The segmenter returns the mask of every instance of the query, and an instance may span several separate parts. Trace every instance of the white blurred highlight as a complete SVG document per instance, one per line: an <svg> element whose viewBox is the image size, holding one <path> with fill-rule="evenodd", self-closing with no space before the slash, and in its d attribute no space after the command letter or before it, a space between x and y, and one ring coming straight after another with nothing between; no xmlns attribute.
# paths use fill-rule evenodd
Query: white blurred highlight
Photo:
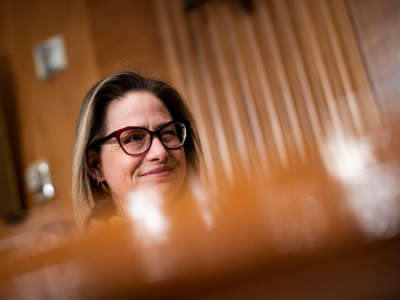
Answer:
<svg viewBox="0 0 400 300"><path fill-rule="evenodd" d="M373 154L369 141L365 139L356 139L344 136L340 134L336 134L329 138L323 147L323 157L326 168L332 175L341 180L345 180L361 173L370 165L376 163L376 160Z"/></svg>
<svg viewBox="0 0 400 300"><path fill-rule="evenodd" d="M362 173L348 180L348 206L354 213L361 227L370 239L378 238L390 238L400 232L400 193L398 180L399 178L399 170L400 166L389 164L379 165L369 169Z"/></svg>
<svg viewBox="0 0 400 300"><path fill-rule="evenodd" d="M204 222L206 230L210 230L212 229L214 224L214 220L212 212L210 208L210 196L205 190L200 181L192 178L190 182L191 186L191 190L194 197L196 201L197 206L200 211L201 216L202 220Z"/></svg>
<svg viewBox="0 0 400 300"><path fill-rule="evenodd" d="M353 214L361 229L369 239L390 238L400 232L400 191L398 181L400 177L400 167L398 163L390 162L383 164L378 164L370 142L365 138L358 139L346 137L342 135L331 136L331 137L324 146L323 159L326 167L330 174L342 181L346 190L346 196L345 203Z"/></svg>
<svg viewBox="0 0 400 300"><path fill-rule="evenodd" d="M168 219L163 211L163 198L156 187L149 185L138 186L133 192L128 194L127 199L127 209L126 213L133 222L135 231L138 237L142 240L145 245L149 246L162 243L166 241L170 225Z"/></svg>

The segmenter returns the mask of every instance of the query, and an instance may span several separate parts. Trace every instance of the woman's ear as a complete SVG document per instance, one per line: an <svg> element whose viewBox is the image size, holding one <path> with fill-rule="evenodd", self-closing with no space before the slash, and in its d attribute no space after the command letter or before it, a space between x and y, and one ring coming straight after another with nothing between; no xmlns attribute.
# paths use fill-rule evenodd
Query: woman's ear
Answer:
<svg viewBox="0 0 400 300"><path fill-rule="evenodd" d="M99 183L104 181L104 177L102 173L101 165L101 161L99 153L93 149L89 149L87 152L87 161L89 169L89 173L92 178L97 182Z"/></svg>

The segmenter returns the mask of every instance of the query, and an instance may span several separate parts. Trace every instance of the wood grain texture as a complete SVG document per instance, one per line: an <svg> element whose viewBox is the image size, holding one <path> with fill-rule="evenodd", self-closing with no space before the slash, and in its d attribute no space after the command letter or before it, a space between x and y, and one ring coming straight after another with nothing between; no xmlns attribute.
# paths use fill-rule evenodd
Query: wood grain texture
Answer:
<svg viewBox="0 0 400 300"><path fill-rule="evenodd" d="M166 71L166 60L161 45L161 35L156 23L156 15L151 1L135 1L125 0L107 1L105 0L99 1L88 0L84 2L87 8L89 25L94 47L96 62L102 78L112 73L123 70L135 70L140 73L144 73L149 76L165 78L168 74Z"/></svg>
<svg viewBox="0 0 400 300"><path fill-rule="evenodd" d="M400 95L400 87L399 83L400 75L400 63L398 57L400 45L399 35L400 33L400 2L395 0L372 1L370 0L363 1L353 0L347 0L346 2L351 12L352 19L358 35L365 63L369 71L371 81L382 109L393 117L397 116L400 109L399 101Z"/></svg>
<svg viewBox="0 0 400 300"><path fill-rule="evenodd" d="M283 1L254 1L253 11L248 12L231 1L209 1L191 12L184 12L181 1L155 1L154 5L160 17L160 29L163 34L163 43L171 75L180 87L188 88L188 101L194 109L204 147L206 167L212 173L221 169L229 179L237 167L247 169L259 166L261 174L267 175L272 168L287 168L298 161L308 164L309 151L322 146L326 138L334 132L359 136L380 124L379 111L371 90L348 12L344 1L324 1L310 0L304 1L287 0Z"/></svg>
<svg viewBox="0 0 400 300"><path fill-rule="evenodd" d="M16 119L21 148L20 160L24 169L33 161L44 158L48 160L56 194L54 207L61 207L67 215L71 215L71 170L73 138L77 117L83 97L86 92L97 77L97 69L95 65L94 54L88 27L86 9L82 1L70 1L62 3L43 0L32 3L28 1L13 1L3 0L3 5L6 25L4 38L7 44L7 51L10 64L10 78L13 78L15 86L15 99L9 99L15 101ZM37 79L34 67L32 52L33 47L38 43L56 34L61 34L65 41L68 66L63 72L45 81ZM29 207L33 207L34 203L31 193L26 193Z"/></svg>

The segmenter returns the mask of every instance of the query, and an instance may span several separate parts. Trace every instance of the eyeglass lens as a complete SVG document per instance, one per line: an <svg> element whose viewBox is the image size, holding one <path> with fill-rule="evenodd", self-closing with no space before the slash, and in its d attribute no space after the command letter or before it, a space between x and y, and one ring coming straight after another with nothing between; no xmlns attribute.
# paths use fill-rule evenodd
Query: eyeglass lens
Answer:
<svg viewBox="0 0 400 300"><path fill-rule="evenodd" d="M132 154L139 154L147 151L150 145L151 139L151 134L146 130L138 128L134 128L123 132L120 136L120 141L122 146L127 153ZM160 129L158 133L158 136L161 142L166 148L171 149L178 148L182 146L185 140L186 136L186 128L184 124L178 122L174 122Z"/></svg>

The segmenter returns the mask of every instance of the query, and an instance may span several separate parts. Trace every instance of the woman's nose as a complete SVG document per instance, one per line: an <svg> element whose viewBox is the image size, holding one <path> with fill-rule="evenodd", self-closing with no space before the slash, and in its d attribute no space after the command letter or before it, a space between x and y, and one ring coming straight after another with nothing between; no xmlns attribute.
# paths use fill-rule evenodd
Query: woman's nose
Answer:
<svg viewBox="0 0 400 300"><path fill-rule="evenodd" d="M154 136L146 157L149 160L158 160L162 161L166 159L168 156L168 151L157 136Z"/></svg>

